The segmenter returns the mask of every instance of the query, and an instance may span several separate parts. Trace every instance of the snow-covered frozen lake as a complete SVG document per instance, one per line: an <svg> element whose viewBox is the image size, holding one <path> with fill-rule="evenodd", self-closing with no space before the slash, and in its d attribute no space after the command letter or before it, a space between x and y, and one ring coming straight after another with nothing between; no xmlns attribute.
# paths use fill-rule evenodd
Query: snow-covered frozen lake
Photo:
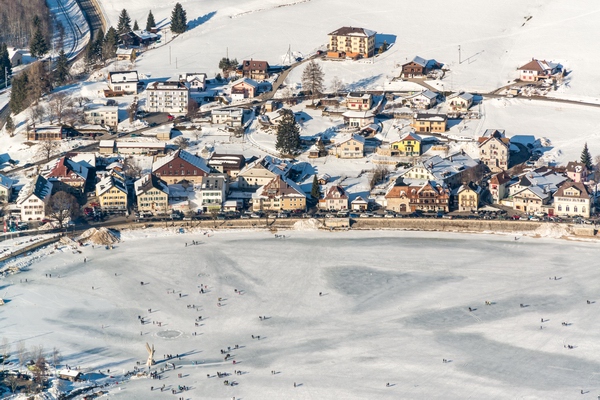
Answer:
<svg viewBox="0 0 600 400"><path fill-rule="evenodd" d="M146 358L145 343L155 344L158 368L164 366L164 354L183 354L176 371L168 371L161 380L134 379L111 390L110 397L125 399L164 399L173 386L186 385L191 389L179 395L187 399L399 399L482 399L545 399L594 398L600 393L599 291L600 273L595 263L600 254L597 243L510 236L381 231L336 233L305 231L279 232L287 237L281 240L266 232L230 232L167 234L160 230L123 233L123 241L112 250L87 245L78 254L66 247L33 263L26 272L0 279L0 291L9 302L0 309L0 337L7 337L14 347L22 339L28 347L41 344L48 350L58 346L66 363L87 370L110 370L116 377ZM224 361L220 350L229 348L234 361ZM165 383L168 393L149 389ZM233 374L225 378L212 377L219 371ZM207 293L199 294L200 284L208 286ZM239 383L235 386L223 385L224 379ZM138 315L150 322L141 326Z"/></svg>

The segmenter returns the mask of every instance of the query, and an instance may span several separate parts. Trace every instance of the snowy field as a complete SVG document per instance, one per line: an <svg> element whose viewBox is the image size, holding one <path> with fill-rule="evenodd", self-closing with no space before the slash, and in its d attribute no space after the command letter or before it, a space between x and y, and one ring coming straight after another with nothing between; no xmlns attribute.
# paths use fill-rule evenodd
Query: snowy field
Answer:
<svg viewBox="0 0 600 400"><path fill-rule="evenodd" d="M400 2L396 0L377 0L367 3L356 0L181 0L186 11L190 29L162 48L145 54L137 61L138 69L157 78L172 76L179 72L202 71L214 76L218 71L218 61L227 54L240 60L252 58L267 61L273 65L281 63L289 48L297 55L308 55L327 44L327 34L344 25L364 27L378 32L377 43L387 42L392 47L373 62L328 62L323 64L327 82L337 75L351 89L368 88L383 89L391 77L400 75L398 66L417 55L444 63L451 71L444 80L444 88L484 92L497 88L516 78L516 69L534 57L562 62L571 73L566 84L556 96L578 98L597 102L600 83L596 78L597 61L594 55L596 26L600 5L594 0L571 2L542 0L487 2L463 0L450 4L443 0L431 0L425 10L420 3ZM114 0L100 0L112 26L117 26L119 12L126 7L131 18L144 26L149 9L153 12L159 27L168 27L174 3L155 0L132 0L125 3ZM290 79L299 82L299 74L294 73ZM461 48L460 63L458 48L460 44Z"/></svg>
<svg viewBox="0 0 600 400"><path fill-rule="evenodd" d="M121 382L121 373L146 360L145 342L156 345L157 368L165 367L164 354L185 355L174 361L178 369L164 373L162 380L132 379L111 388L110 397L124 399L159 399L168 394L149 387L165 385L168 390L179 385L190 386L183 398L290 399L466 399L544 399L595 398L600 393L599 372L598 269L590 262L599 256L598 244L511 236L400 232L358 232L336 233L300 231L282 232L287 238L277 239L267 232L228 232L172 234L159 230L124 233L114 250L85 246L79 254L66 247L33 263L26 272L0 280L0 287L8 303L0 308L0 332L15 346L22 339L28 347L42 343L45 349L60 348L66 364L94 372L108 370ZM220 353L229 346L235 365ZM215 378L216 371L231 373L225 378ZM199 295L199 285L208 285L207 293ZM224 386L223 380L236 381L236 386ZM141 326L138 315L150 322Z"/></svg>

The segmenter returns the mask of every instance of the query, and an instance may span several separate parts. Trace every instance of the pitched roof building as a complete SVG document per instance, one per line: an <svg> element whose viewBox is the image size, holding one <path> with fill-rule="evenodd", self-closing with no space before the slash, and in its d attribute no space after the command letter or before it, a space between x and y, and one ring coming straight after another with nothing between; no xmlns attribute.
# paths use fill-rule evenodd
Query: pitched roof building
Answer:
<svg viewBox="0 0 600 400"><path fill-rule="evenodd" d="M329 32L328 56L333 57L367 58L374 55L375 45L375 38L376 32L371 30L357 27L342 27L330 33Z"/></svg>
<svg viewBox="0 0 600 400"><path fill-rule="evenodd" d="M257 190L252 197L253 210L258 211L270 210L273 211L285 211L306 210L306 195L297 184L279 174L277 174L271 181Z"/></svg>
<svg viewBox="0 0 600 400"><path fill-rule="evenodd" d="M202 177L207 175L211 170L203 158L180 149L167 156L156 159L152 166L152 172L169 184L178 183L185 180L190 182L199 183L202 181Z"/></svg>
<svg viewBox="0 0 600 400"><path fill-rule="evenodd" d="M334 185L329 188L323 199L319 199L318 205L320 209L331 210L347 210L349 204L348 200L349 200L345 190L339 185Z"/></svg>
<svg viewBox="0 0 600 400"><path fill-rule="evenodd" d="M49 200L52 192L53 184L41 175L37 175L34 179L24 186L19 193L17 204L21 210L21 221L36 220L40 220L46 217L46 207L45 207Z"/></svg>
<svg viewBox="0 0 600 400"><path fill-rule="evenodd" d="M574 216L581 216L588 219L594 210L592 193L587 186L580 182L564 182L554 194L554 215L573 217Z"/></svg>

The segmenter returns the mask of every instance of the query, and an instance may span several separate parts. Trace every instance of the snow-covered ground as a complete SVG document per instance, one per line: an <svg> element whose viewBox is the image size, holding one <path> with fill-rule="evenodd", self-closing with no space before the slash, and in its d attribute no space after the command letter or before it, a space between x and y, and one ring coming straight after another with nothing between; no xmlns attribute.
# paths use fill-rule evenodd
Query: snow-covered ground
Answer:
<svg viewBox="0 0 600 400"><path fill-rule="evenodd" d="M161 380L134 379L111 389L111 397L126 399L164 398L164 394L149 387L188 385L184 398L303 399L491 398L566 399L580 396L580 389L593 398L600 393L600 385L594 377L599 368L597 302L598 272L591 260L598 258L598 244L511 236L406 232L347 232L287 231L283 240L265 232L213 232L208 236L198 232L180 234L159 230L122 233L123 241L112 250L80 246L81 254L66 246L31 264L27 271L0 280L3 296L9 302L0 308L0 333L15 346L21 339L28 346L59 347L66 363L86 371L110 370L115 379L146 359L145 342L154 343L158 368L165 366L164 354L183 354L182 360L174 359L178 370L166 372ZM223 361L222 349L231 354L233 361ZM217 371L233 374L221 379L214 377ZM234 387L222 384L225 379L239 383ZM208 285L207 293L199 295L200 285ZM138 315L149 322L141 326Z"/></svg>
<svg viewBox="0 0 600 400"><path fill-rule="evenodd" d="M323 66L328 82L336 75L352 88L382 88L395 76L399 75L398 65L406 62L417 55L444 63L451 71L444 79L444 88L477 91L488 91L504 85L516 78L516 69L534 57L562 62L571 73L566 86L556 96L598 100L600 81L595 79L597 64L593 52L598 5L592 0L573 2L534 0L525 2L514 0L495 2L462 1L451 5L442 0L431 0L424 11L422 4L400 2L392 0L375 0L367 5L361 0L215 0L199 1L183 0L182 4L187 13L190 29L165 47L142 55L137 63L141 71L151 73L156 77L172 76L176 57L179 72L204 71L210 75L218 72L218 61L227 54L240 60L250 58L266 60L273 64L281 63L291 45L292 52L308 55L326 44L328 33L342 26L358 26L378 31L378 44L386 40L392 47L372 62L324 62ZM143 25L150 9L153 13L159 26L168 26L173 3L154 0L121 2L113 0L100 0L112 24L116 26L119 12L126 7L132 19ZM299 82L299 72L294 72L290 80Z"/></svg>
<svg viewBox="0 0 600 400"><path fill-rule="evenodd" d="M65 34L62 48L68 57L72 58L85 48L90 39L90 30L82 11L79 6L76 0L47 0L47 4L56 21L64 27ZM53 48L54 52L53 56L56 57L60 51L59 44L58 31L55 29L55 35L53 39Z"/></svg>

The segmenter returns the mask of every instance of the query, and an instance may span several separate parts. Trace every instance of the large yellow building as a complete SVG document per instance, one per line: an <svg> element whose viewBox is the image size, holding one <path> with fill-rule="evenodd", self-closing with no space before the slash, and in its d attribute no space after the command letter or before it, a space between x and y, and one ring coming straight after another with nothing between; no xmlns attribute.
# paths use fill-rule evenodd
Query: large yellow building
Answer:
<svg viewBox="0 0 600 400"><path fill-rule="evenodd" d="M96 195L101 207L103 210L118 211L126 211L128 203L128 191L124 179L120 179L116 173L115 175L108 175L96 184Z"/></svg>
<svg viewBox="0 0 600 400"><path fill-rule="evenodd" d="M134 186L137 199L138 212L151 212L157 214L163 214L169 212L169 205L168 201L169 193L169 189L166 183L153 174L145 175L135 182Z"/></svg>
<svg viewBox="0 0 600 400"><path fill-rule="evenodd" d="M343 27L329 33L328 56L335 57L366 58L374 56L375 44L375 38L376 32L362 28L352 27Z"/></svg>
<svg viewBox="0 0 600 400"><path fill-rule="evenodd" d="M396 154L406 156L417 156L421 155L421 146L422 138L414 132L408 132L403 135L398 141L391 143L392 154Z"/></svg>

